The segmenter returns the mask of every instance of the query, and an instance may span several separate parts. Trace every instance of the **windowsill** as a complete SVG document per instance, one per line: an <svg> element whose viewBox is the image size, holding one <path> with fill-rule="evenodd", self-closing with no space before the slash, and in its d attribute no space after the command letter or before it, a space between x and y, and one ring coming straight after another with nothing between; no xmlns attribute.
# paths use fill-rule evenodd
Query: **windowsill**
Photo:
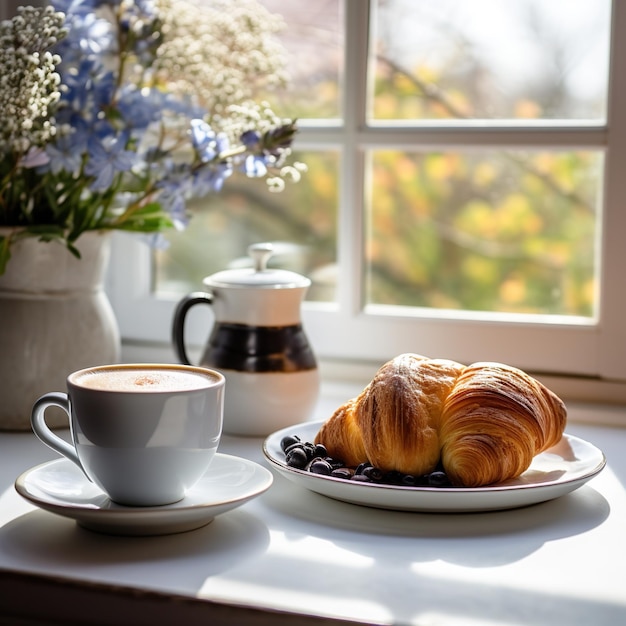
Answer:
<svg viewBox="0 0 626 626"><path fill-rule="evenodd" d="M129 623L286 625L439 623L513 626L522 623L608 626L624 622L626 609L622 583L626 578L626 544L622 541L626 518L626 430L574 422L568 431L602 449L608 460L607 467L579 490L552 501L515 510L454 514L407 513L357 506L313 494L277 474L270 490L238 509L218 516L210 525L192 532L159 537L115 537L84 530L69 519L36 508L16 494L12 483L21 472L57 456L29 433L0 433L0 624L89 623L116 624L123 614ZM322 419L342 400L360 389L360 383L325 380L314 419ZM223 436L221 452L244 457L266 466L261 449L262 439ZM575 407L574 416L585 422L598 421L598 411ZM140 358L140 352L127 349L127 355Z"/></svg>

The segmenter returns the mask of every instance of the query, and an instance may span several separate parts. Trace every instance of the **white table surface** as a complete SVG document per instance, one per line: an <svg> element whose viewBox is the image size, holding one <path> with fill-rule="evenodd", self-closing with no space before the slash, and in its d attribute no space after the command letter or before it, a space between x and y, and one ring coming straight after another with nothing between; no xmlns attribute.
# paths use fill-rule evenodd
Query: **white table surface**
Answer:
<svg viewBox="0 0 626 626"><path fill-rule="evenodd" d="M613 626L626 623L626 430L572 422L566 430L602 448L609 462L603 472L580 489L557 500L517 510L485 513L429 514L384 511L334 501L301 488L277 474L268 492L238 509L223 514L203 529L177 535L133 538L99 534L78 527L74 521L40 510L20 497L13 488L14 479L25 469L57 457L29 433L0 433L0 624L201 624L314 624L341 621L374 624L447 625ZM246 457L264 465L260 439L224 437L219 451ZM314 419L324 419L332 409L352 395L352 389L335 388L321 400Z"/></svg>

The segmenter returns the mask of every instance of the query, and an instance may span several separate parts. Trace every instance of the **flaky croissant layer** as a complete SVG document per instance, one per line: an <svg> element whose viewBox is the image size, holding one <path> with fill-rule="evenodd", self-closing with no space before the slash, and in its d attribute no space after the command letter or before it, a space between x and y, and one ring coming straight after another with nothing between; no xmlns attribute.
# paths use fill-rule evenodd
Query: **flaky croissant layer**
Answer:
<svg viewBox="0 0 626 626"><path fill-rule="evenodd" d="M383 365L360 395L339 407L322 426L315 439L315 443L323 443L331 456L342 459L349 467L367 461L385 471L393 470L416 475L432 472L440 462L454 485L469 487L484 486L519 476L528 468L534 456L558 443L562 436L566 422L566 409L562 401L542 384L519 369L498 363L475 363L467 367L450 360L429 358L409 353L400 355Z"/></svg>

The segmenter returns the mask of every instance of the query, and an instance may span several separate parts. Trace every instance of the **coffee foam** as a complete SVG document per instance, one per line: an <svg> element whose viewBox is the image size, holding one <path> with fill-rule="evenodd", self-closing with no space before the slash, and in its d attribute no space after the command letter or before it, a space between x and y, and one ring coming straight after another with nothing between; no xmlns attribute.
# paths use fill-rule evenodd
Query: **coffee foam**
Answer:
<svg viewBox="0 0 626 626"><path fill-rule="evenodd" d="M126 392L165 392L204 389L213 385L218 381L217 377L208 372L206 374L194 370L158 368L112 368L87 371L71 378L73 383L86 389Z"/></svg>

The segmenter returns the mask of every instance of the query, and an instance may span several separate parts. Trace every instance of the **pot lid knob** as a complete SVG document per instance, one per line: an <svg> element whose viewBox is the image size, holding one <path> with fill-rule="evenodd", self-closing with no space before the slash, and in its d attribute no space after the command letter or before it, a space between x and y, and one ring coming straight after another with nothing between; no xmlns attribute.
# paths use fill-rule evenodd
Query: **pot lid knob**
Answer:
<svg viewBox="0 0 626 626"><path fill-rule="evenodd" d="M248 254L253 260L255 272L264 272L267 268L267 264L274 251L274 246L270 243L257 243L249 246L248 249Z"/></svg>
<svg viewBox="0 0 626 626"><path fill-rule="evenodd" d="M267 267L269 259L278 248L271 243L258 243L250 245L247 249L249 257L252 261L253 267L248 263L242 268L224 270L207 277L203 280L204 285L210 289L217 287L230 287L258 289L296 288L301 289L310 286L310 279L291 271L280 269L272 269Z"/></svg>

